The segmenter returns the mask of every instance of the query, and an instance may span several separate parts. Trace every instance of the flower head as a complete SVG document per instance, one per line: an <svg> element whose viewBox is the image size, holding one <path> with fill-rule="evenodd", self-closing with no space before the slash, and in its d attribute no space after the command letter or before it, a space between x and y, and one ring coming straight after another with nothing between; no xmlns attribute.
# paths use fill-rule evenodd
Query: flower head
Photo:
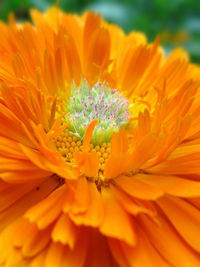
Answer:
<svg viewBox="0 0 200 267"><path fill-rule="evenodd" d="M196 267L200 265L200 140L200 68L189 63L187 53L180 49L175 49L166 59L157 39L153 44L147 44L144 34L135 32L125 35L121 29L102 20L100 16L90 12L81 16L64 14L55 7L42 14L35 10L31 12L33 23L16 24L12 19L8 25L0 24L0 154L0 266L61 267L144 267L157 266Z"/></svg>

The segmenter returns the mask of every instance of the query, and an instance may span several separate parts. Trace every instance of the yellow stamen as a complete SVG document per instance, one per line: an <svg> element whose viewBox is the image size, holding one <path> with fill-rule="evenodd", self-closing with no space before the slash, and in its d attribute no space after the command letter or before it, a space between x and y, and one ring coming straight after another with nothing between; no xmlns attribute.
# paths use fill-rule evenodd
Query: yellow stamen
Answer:
<svg viewBox="0 0 200 267"><path fill-rule="evenodd" d="M55 144L57 149L62 155L66 162L70 163L75 164L73 154L78 151L83 151L84 147L83 143L75 134L71 132L67 129L65 129L59 137L55 140ZM99 163L100 161L99 168L99 174L97 178L95 178L95 183L97 179L103 181L104 179L103 174L105 166L106 163L110 155L111 148L111 144L109 143L103 143L102 145L98 145L88 144L89 143L85 144L87 148L89 151L87 152L96 152L99 158Z"/></svg>

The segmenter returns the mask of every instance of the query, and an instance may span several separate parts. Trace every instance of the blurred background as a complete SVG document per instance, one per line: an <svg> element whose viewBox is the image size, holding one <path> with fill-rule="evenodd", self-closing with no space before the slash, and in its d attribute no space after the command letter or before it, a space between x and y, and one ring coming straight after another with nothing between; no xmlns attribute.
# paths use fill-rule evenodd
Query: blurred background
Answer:
<svg viewBox="0 0 200 267"><path fill-rule="evenodd" d="M121 26L127 34L128 33L133 30L145 32L150 42L159 34L162 44L168 54L173 47L182 46L190 53L191 60L194 62L200 63L200 0L125 0L121 1L117 0L60 0L60 5L62 9L68 12L75 13L73 12L81 13L86 10L94 10L101 13L104 18L108 21L113 22ZM17 19L21 21L29 19L29 9L34 7L43 11L55 4L56 0L0 0L0 20L6 21L8 16L11 11L15 13Z"/></svg>

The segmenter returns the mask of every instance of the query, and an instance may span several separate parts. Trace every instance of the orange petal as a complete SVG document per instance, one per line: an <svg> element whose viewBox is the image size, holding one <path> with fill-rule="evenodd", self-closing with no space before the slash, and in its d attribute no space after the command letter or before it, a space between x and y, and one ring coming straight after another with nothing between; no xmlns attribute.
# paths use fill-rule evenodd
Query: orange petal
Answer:
<svg viewBox="0 0 200 267"><path fill-rule="evenodd" d="M3 184L1 184L0 189L0 212L1 212L6 209L21 198L25 195L30 192L40 184L38 181L34 183L18 184L20 185L12 184L6 184L6 182L3 189Z"/></svg>
<svg viewBox="0 0 200 267"><path fill-rule="evenodd" d="M160 256L160 255L148 239L145 233L138 227L136 228L137 230L138 236L136 245L133 247L129 246L125 243L121 243L121 248L127 260L132 267L153 267L157 266L162 267L170 267L171 265L167 263L167 261Z"/></svg>
<svg viewBox="0 0 200 267"><path fill-rule="evenodd" d="M2 231L1 230L0 241L0 251L1 249L0 258L0 265L5 266L9 260L11 254L12 252L13 258L15 257L13 249L13 236L15 236L15 233L18 228L20 226L23 219L24 218L19 218L10 223L10 224L5 226L7 227ZM23 230L26 231L26 229ZM16 261L15 265L17 263Z"/></svg>
<svg viewBox="0 0 200 267"><path fill-rule="evenodd" d="M143 137L140 143L135 147L134 151L129 160L130 162L130 169L136 169L141 168L144 163L152 157L156 150L158 145L156 138L156 137L153 133L149 133ZM145 154L144 152L145 150Z"/></svg>
<svg viewBox="0 0 200 267"><path fill-rule="evenodd" d="M30 148L21 144L19 144L19 146L23 152L25 156L29 159L37 166L42 169L48 169L45 163L45 160L42 154L37 151Z"/></svg>
<svg viewBox="0 0 200 267"><path fill-rule="evenodd" d="M141 215L141 219L139 222L145 231L145 235L146 234L153 245L157 250L165 259L168 262L173 266L182 267L188 267L186 266L194 267L198 267L200 259L198 255L186 245L171 225L164 219L160 215L159 219L160 223L159 225L154 224L147 216Z"/></svg>
<svg viewBox="0 0 200 267"><path fill-rule="evenodd" d="M122 189L130 195L137 198L141 199L145 199L154 200L158 198L163 195L163 191L156 187L143 182L138 180L133 177L124 176L120 176L120 177L115 179L115 183Z"/></svg>
<svg viewBox="0 0 200 267"><path fill-rule="evenodd" d="M143 213L147 214L151 216L154 216L153 212L151 210L140 205L135 203L133 198L131 197L127 194L115 186L113 185L110 186L112 192L114 195L116 199L119 203L124 209L125 210L129 213L135 215L139 215L137 214Z"/></svg>
<svg viewBox="0 0 200 267"><path fill-rule="evenodd" d="M52 175L52 173L50 172L45 171L41 170L35 170L31 171L19 171L11 172L7 171L7 172L0 173L0 178L5 181L11 183L21 183L32 182L36 180L36 179L41 180L43 180Z"/></svg>
<svg viewBox="0 0 200 267"><path fill-rule="evenodd" d="M40 202L35 206L34 206L29 210L26 212L25 217L31 221L29 222L33 222L36 223L39 229L44 229L58 217L61 211L61 208L63 199L63 195L65 192L64 186L62 186L49 195L47 198Z"/></svg>
<svg viewBox="0 0 200 267"><path fill-rule="evenodd" d="M82 177L77 180L77 185L75 189L74 194L73 201L70 208L70 212L75 213L73 214L82 213L88 210L89 206L91 201L89 193L88 183L85 177L83 179Z"/></svg>
<svg viewBox="0 0 200 267"><path fill-rule="evenodd" d="M87 250L88 244L88 237L87 233L88 232L83 229L82 228L82 233L80 237L75 246L74 250L69 250L68 246L64 246L61 244L52 242L49 247L46 258L44 267L54 267L71 266L82 267L84 264L86 257Z"/></svg>
<svg viewBox="0 0 200 267"><path fill-rule="evenodd" d="M105 216L102 224L100 227L100 232L105 235L119 239L124 241L131 245L134 245L136 241L136 238L133 225L129 216L119 205L114 198L112 194L109 189L103 188L102 189L102 195L104 204L105 212Z"/></svg>
<svg viewBox="0 0 200 267"><path fill-rule="evenodd" d="M70 79L69 81L70 83L73 79L78 84L80 83L81 75L81 67L79 55L73 38L69 35L65 34L64 37L64 43L65 55L68 66L69 71L70 75Z"/></svg>
<svg viewBox="0 0 200 267"><path fill-rule="evenodd" d="M27 141L27 138L25 134L21 125L21 123L17 117L6 107L4 105L0 104L0 122L1 120L0 135L6 137L7 137L14 140L26 145L30 146L32 145L28 139Z"/></svg>
<svg viewBox="0 0 200 267"><path fill-rule="evenodd" d="M4 211L0 213L0 218L1 222L0 227L0 231L6 227L12 222L16 220L19 216L21 216L31 207L32 207L45 198L58 186L58 181L57 181L51 177L41 183L37 184L37 188L35 188L25 195L20 198L19 200L12 204L9 208Z"/></svg>
<svg viewBox="0 0 200 267"><path fill-rule="evenodd" d="M83 174L89 177L97 177L98 173L99 165L99 158L96 152L74 152L74 158L79 166L75 167L75 170L78 170L78 176L82 174Z"/></svg>
<svg viewBox="0 0 200 267"><path fill-rule="evenodd" d="M97 229L94 229L92 227L89 233L89 241L88 256L87 258L84 266L91 267L115 267L115 265L112 257L110 253L106 238L100 233L99 233Z"/></svg>
<svg viewBox="0 0 200 267"><path fill-rule="evenodd" d="M56 223L54 227L51 235L54 242L59 242L63 244L64 245L69 245L70 248L73 249L76 243L79 232L79 228L75 226L71 220L70 220L68 215L66 214L62 214Z"/></svg>
<svg viewBox="0 0 200 267"><path fill-rule="evenodd" d="M151 168L147 169L149 171L148 172L160 174L166 173L164 174L168 175L183 175L192 174L199 175L200 173L200 160L199 153L192 153L194 154L190 154L179 157L178 158L168 159L163 162L162 162Z"/></svg>
<svg viewBox="0 0 200 267"><path fill-rule="evenodd" d="M121 247L121 241L117 240L113 238L108 238L108 242L109 248L114 258L119 265L120 266L125 267L130 266L128 261L127 260L126 256L125 256L123 251Z"/></svg>
<svg viewBox="0 0 200 267"><path fill-rule="evenodd" d="M112 154L108 160L105 165L104 174L105 178L109 178L108 179L117 177L118 176L124 172L127 171L128 167L128 160L126 155L122 154L117 154L119 155L114 154L113 156Z"/></svg>
<svg viewBox="0 0 200 267"><path fill-rule="evenodd" d="M40 171L40 169L29 161L27 160L17 159L1 157L0 160L0 172L4 172L8 171L12 172L13 171L29 171L31 172ZM47 172L48 176L49 175L51 174Z"/></svg>
<svg viewBox="0 0 200 267"><path fill-rule="evenodd" d="M93 120L88 126L84 136L83 145L83 150L84 152L88 152L90 147L90 143L91 139L94 129L99 122L97 121L99 120Z"/></svg>
<svg viewBox="0 0 200 267"><path fill-rule="evenodd" d="M88 183L90 198L91 200L87 210L83 213L75 214L70 214L71 219L77 224L80 225L84 225L89 226L96 227L100 226L103 220L104 216L104 208L101 196L95 184L93 183Z"/></svg>
<svg viewBox="0 0 200 267"><path fill-rule="evenodd" d="M180 178L180 177L164 175L142 174L138 174L134 177L139 180L146 183L159 188L164 192L175 196L184 197L192 197L199 196L200 194L200 182L187 179Z"/></svg>
<svg viewBox="0 0 200 267"><path fill-rule="evenodd" d="M63 246L62 244L58 243L51 242L51 244L50 244L46 255L45 264L44 266L47 267L61 267L61 262L62 264L63 259L62 259L66 249L66 251L68 250L67 246Z"/></svg>
<svg viewBox="0 0 200 267"><path fill-rule="evenodd" d="M87 16L86 14L86 19L84 29L84 51L87 51L88 41L91 37L92 36L94 31L100 26L101 18L99 14L96 15L94 12L88 12Z"/></svg>
<svg viewBox="0 0 200 267"><path fill-rule="evenodd" d="M47 160L40 152L34 150L22 145L19 146L27 157L29 159L37 166L43 170L43 169L53 172L51 173L55 173L59 176L68 179L72 179L72 180L77 178L74 173L70 170L66 164L66 162L61 158L60 157L60 162L58 162L57 158L55 162L55 159L52 163Z"/></svg>
<svg viewBox="0 0 200 267"><path fill-rule="evenodd" d="M105 178L113 178L118 176L127 170L129 166L129 159L128 150L129 142L128 137L126 131L123 129L118 132L120 133L114 133L112 137L111 144L111 155L105 165L105 167L104 174Z"/></svg>
<svg viewBox="0 0 200 267"><path fill-rule="evenodd" d="M51 229L50 228L43 230L45 231L40 231L35 224L31 224L29 221L24 219L18 228L17 228L15 236L13 238L13 243L15 247L20 248L24 257L32 257L36 255L46 247L50 240L50 233Z"/></svg>
<svg viewBox="0 0 200 267"><path fill-rule="evenodd" d="M38 254L31 260L30 265L29 267L33 267L44 266L46 255L46 250L43 250L42 252Z"/></svg>
<svg viewBox="0 0 200 267"><path fill-rule="evenodd" d="M126 131L123 129L122 129L118 132L120 133L113 133L112 139L111 142L111 154L126 153L128 151L129 143L128 137Z"/></svg>
<svg viewBox="0 0 200 267"><path fill-rule="evenodd" d="M158 199L158 203L163 210L164 212L176 229L190 246L192 246L196 251L200 252L200 215L199 210L184 200L174 197L164 197L159 200Z"/></svg>
<svg viewBox="0 0 200 267"><path fill-rule="evenodd" d="M11 158L20 159L26 159L26 157L21 150L20 150L17 142L13 141L12 140L1 136L0 139L0 152L2 156L11 157Z"/></svg>

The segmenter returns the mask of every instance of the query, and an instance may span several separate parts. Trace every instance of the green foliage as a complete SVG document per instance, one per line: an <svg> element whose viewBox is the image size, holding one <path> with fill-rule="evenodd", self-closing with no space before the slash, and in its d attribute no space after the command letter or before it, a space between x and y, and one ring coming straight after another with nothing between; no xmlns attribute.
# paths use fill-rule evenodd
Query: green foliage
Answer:
<svg viewBox="0 0 200 267"><path fill-rule="evenodd" d="M68 12L76 12L80 13L86 10L94 10L101 13L106 20L116 23L122 27L127 33L133 30L141 31L145 32L150 42L155 39L156 35L160 34L161 41L168 51L177 46L184 46L189 52L193 61L200 62L200 5L199 0L126 0L122 1L118 0L60 0L60 5L62 9ZM16 15L17 19L21 20L25 20L29 18L29 9L33 7L37 8L43 11L50 6L55 4L56 0L0 0L0 19L5 21L8 15L12 10Z"/></svg>

